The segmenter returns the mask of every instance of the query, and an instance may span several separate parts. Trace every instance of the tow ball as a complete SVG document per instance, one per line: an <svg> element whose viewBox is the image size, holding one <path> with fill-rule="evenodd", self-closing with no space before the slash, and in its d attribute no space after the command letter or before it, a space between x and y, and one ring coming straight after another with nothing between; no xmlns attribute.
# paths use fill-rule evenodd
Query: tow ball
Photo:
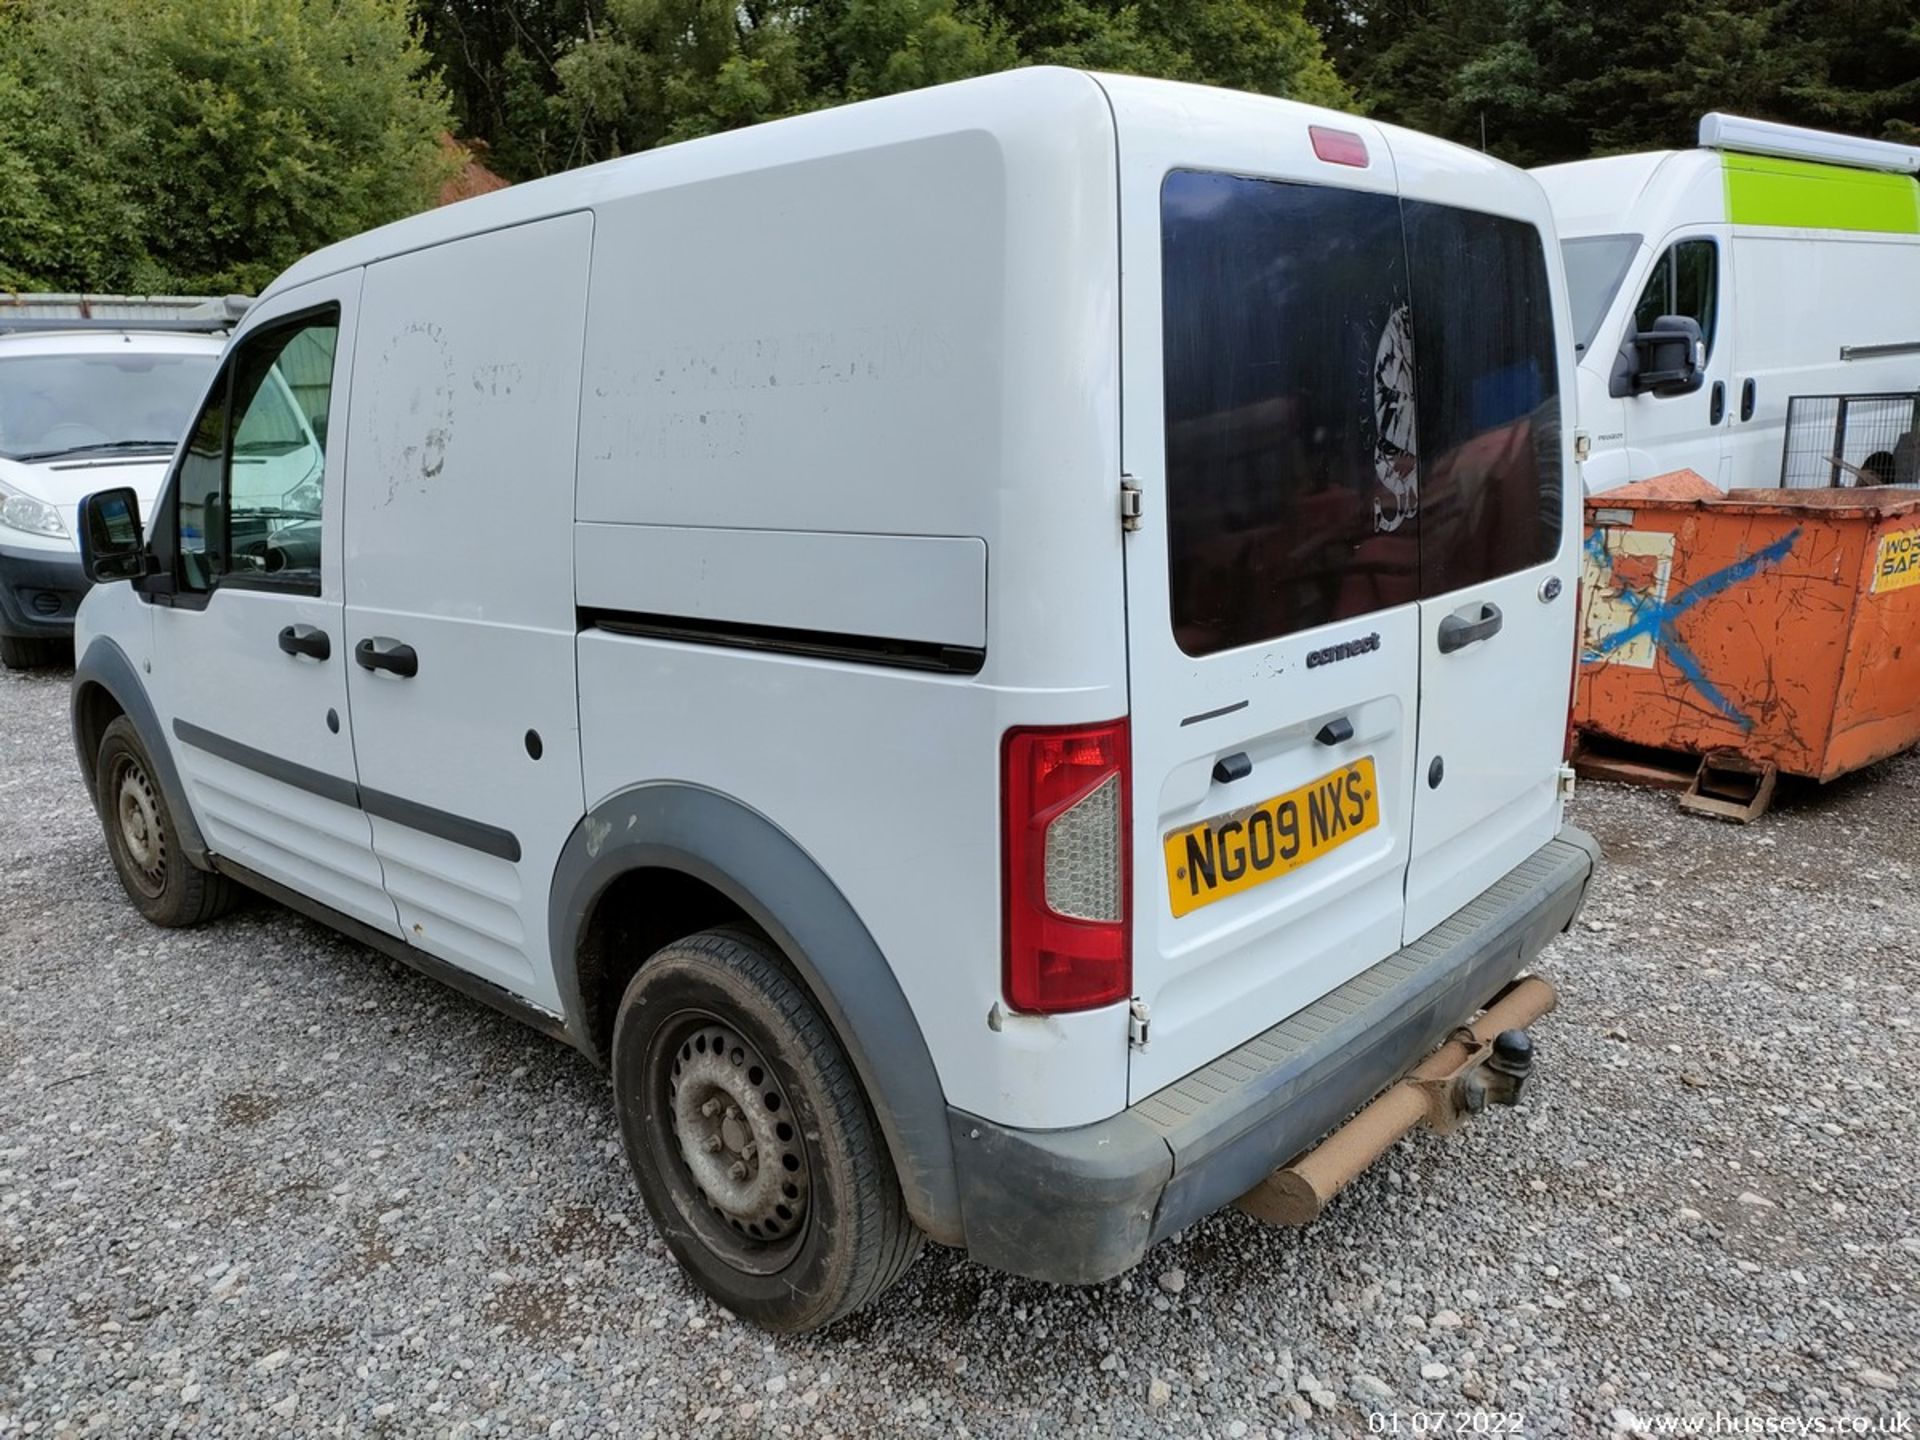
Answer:
<svg viewBox="0 0 1920 1440"><path fill-rule="evenodd" d="M1480 1114L1489 1103L1510 1106L1517 1104L1527 1081L1533 1073L1534 1053L1531 1037L1524 1029L1513 1028L1501 1032L1489 1043L1475 1045L1474 1054L1478 1057L1458 1080L1456 1099L1458 1109L1467 1114Z"/></svg>
<svg viewBox="0 0 1920 1440"><path fill-rule="evenodd" d="M1318 1144L1265 1178L1235 1202L1242 1210L1272 1224L1302 1225L1319 1216L1333 1195L1418 1124L1446 1134L1490 1104L1516 1105L1534 1069L1534 1045L1525 1028L1555 1006L1558 995L1549 981L1535 975L1519 981L1502 993L1473 1024L1460 1026L1404 1078Z"/></svg>

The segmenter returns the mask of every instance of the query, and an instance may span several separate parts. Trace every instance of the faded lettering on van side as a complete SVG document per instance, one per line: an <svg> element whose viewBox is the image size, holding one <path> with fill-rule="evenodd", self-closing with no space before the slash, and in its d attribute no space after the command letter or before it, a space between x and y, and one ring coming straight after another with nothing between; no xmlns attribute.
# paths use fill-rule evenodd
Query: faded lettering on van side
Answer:
<svg viewBox="0 0 1920 1440"><path fill-rule="evenodd" d="M865 383L913 383L942 377L952 368L954 341L942 325L915 320L901 323L806 331L795 334L720 339L707 344L681 344L643 360L641 374L647 387L677 396L824 385L837 386Z"/></svg>
<svg viewBox="0 0 1920 1440"><path fill-rule="evenodd" d="M372 409L369 432L374 444L379 476L385 480L386 500L390 504L404 489L436 480L444 471L455 425L455 370L445 333L437 323L417 319L398 328L379 353L367 391Z"/></svg>

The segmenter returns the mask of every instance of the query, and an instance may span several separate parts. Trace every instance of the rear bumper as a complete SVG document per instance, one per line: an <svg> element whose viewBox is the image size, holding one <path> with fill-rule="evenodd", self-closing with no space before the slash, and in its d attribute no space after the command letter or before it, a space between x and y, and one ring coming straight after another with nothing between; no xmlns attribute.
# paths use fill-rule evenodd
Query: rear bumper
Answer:
<svg viewBox="0 0 1920 1440"><path fill-rule="evenodd" d="M1135 1266L1152 1244L1228 1204L1339 1124L1416 1064L1457 1025L1470 1018L1576 917L1599 858L1598 845L1571 826L1442 925L1278 1025L1108 1120L1066 1131L1013 1130L959 1111L949 1111L967 1249L973 1260L1007 1272L1060 1283L1097 1283Z"/></svg>
<svg viewBox="0 0 1920 1440"><path fill-rule="evenodd" d="M64 638L72 635L75 612L89 587L78 554L0 546L0 634L20 638Z"/></svg>

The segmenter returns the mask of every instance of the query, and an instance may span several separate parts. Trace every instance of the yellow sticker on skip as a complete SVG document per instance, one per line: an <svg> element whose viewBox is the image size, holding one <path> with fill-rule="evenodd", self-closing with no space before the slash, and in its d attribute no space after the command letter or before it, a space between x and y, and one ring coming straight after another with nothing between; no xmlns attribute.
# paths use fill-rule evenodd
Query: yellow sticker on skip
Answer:
<svg viewBox="0 0 1920 1440"><path fill-rule="evenodd" d="M1920 528L1884 534L1879 540L1871 587L1872 593L1881 593L1920 585Z"/></svg>

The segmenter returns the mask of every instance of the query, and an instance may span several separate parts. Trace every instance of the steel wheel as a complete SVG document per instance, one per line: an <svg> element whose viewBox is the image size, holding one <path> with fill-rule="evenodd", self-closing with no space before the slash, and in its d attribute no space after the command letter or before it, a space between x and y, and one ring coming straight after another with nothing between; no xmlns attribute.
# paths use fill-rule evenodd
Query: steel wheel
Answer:
<svg viewBox="0 0 1920 1440"><path fill-rule="evenodd" d="M683 1213L729 1262L750 1273L770 1274L786 1266L805 1233L812 1171L806 1146L794 1123L794 1110L779 1079L751 1041L710 1014L677 1016L655 1039L653 1073L682 1165L670 1179Z"/></svg>
<svg viewBox="0 0 1920 1440"><path fill-rule="evenodd" d="M93 800L117 879L134 907L150 922L170 928L200 924L232 908L240 892L230 880L195 862L192 845L180 843L174 812L157 775L161 775L132 722L122 714L109 721L102 733L92 772Z"/></svg>
<svg viewBox="0 0 1920 1440"><path fill-rule="evenodd" d="M165 890L168 853L165 826L161 818L158 798L147 772L130 754L118 756L110 782L110 792L115 798L115 816L120 844L129 862L129 876L148 896L157 897Z"/></svg>
<svg viewBox="0 0 1920 1440"><path fill-rule="evenodd" d="M733 1313L770 1329L793 1332L817 1328L872 1301L912 1263L921 1243L857 1074L834 1034L764 934L739 924L694 934L655 951L627 982L614 1023L610 1058L617 1115L636 1180L659 1235L693 1281Z"/></svg>

